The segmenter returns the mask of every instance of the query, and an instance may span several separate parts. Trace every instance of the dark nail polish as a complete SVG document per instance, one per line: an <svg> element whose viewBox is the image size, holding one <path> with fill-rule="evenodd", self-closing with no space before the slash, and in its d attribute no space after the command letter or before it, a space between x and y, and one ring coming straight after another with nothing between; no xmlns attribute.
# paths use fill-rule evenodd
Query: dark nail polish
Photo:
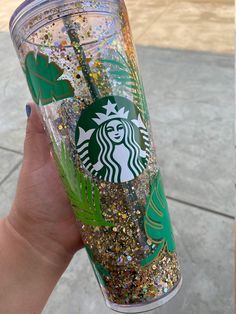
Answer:
<svg viewBox="0 0 236 314"><path fill-rule="evenodd" d="M31 113L31 106L27 104L26 107L26 112L28 119L30 117Z"/></svg>

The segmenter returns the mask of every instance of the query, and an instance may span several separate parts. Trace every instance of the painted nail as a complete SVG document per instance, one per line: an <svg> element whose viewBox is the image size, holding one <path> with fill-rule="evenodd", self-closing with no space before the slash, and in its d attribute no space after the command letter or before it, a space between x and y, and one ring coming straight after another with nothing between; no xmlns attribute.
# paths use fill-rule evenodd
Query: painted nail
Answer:
<svg viewBox="0 0 236 314"><path fill-rule="evenodd" d="M31 113L32 109L31 111L31 106L27 104L26 107L26 112L28 119L30 117Z"/></svg>

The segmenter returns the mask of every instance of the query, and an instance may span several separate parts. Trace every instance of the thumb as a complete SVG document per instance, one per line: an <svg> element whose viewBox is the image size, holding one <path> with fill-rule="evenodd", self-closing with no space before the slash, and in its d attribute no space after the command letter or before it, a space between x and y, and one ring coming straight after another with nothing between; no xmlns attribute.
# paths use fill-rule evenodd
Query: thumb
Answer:
<svg viewBox="0 0 236 314"><path fill-rule="evenodd" d="M44 128L42 120L38 112L37 106L32 103L26 105L26 112L28 117L25 140L24 145L24 166L27 166L28 170L34 171L40 168L47 162L50 157L50 147L49 140Z"/></svg>

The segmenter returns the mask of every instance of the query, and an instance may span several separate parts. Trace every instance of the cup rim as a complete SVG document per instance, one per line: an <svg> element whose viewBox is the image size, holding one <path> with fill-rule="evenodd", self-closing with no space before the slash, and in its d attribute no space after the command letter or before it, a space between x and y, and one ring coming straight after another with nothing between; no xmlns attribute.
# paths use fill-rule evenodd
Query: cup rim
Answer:
<svg viewBox="0 0 236 314"><path fill-rule="evenodd" d="M43 4L47 3L51 3L54 1L59 1L57 0L25 0L16 8L11 17L9 23L9 28L11 35L12 33L14 28L18 21L23 15L23 14L27 12L34 7L43 5ZM117 0L102 0L105 2L117 2ZM67 1L60 0L62 3ZM89 0L92 1L97 1L95 0ZM81 0L81 2L83 1L85 0Z"/></svg>
<svg viewBox="0 0 236 314"><path fill-rule="evenodd" d="M48 1L46 0L40 0L42 1L36 0L26 0L22 2L14 11L11 16L9 23L9 29L11 34L12 31L14 22L15 22L18 17L18 16L22 10L26 8L26 7L30 5L34 2L40 2L42 3Z"/></svg>

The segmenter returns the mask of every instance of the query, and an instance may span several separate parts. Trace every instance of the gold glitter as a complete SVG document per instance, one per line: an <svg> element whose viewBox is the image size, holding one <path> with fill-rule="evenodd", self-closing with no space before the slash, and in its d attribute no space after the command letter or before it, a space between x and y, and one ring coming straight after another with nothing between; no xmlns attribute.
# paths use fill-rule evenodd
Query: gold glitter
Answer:
<svg viewBox="0 0 236 314"><path fill-rule="evenodd" d="M97 79L98 78L98 74L96 73L90 73L89 76L95 78L93 79Z"/></svg>

